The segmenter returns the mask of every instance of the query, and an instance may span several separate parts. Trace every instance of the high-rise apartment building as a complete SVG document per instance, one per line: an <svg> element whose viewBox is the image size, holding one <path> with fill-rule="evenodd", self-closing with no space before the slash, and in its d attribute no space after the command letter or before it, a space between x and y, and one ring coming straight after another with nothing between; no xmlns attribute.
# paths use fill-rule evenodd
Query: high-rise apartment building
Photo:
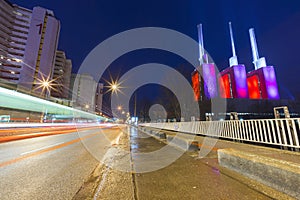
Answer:
<svg viewBox="0 0 300 200"><path fill-rule="evenodd" d="M98 83L94 80L92 76L85 74L72 74L71 77L71 88L73 107L87 111L95 112L95 96Z"/></svg>
<svg viewBox="0 0 300 200"><path fill-rule="evenodd" d="M16 84L20 88L30 91L40 91L37 87L42 81L51 79L53 72L56 51L58 42L60 27L60 23L55 17L52 11L39 7L35 7L31 10L10 3L6 0L0 0L0 80Z"/></svg>
<svg viewBox="0 0 300 200"><path fill-rule="evenodd" d="M70 91L70 83L72 66L72 62L71 60L66 58L65 52L61 51L57 51L56 54L54 70L53 75L53 80L51 88L51 96L58 98L67 99L68 99Z"/></svg>

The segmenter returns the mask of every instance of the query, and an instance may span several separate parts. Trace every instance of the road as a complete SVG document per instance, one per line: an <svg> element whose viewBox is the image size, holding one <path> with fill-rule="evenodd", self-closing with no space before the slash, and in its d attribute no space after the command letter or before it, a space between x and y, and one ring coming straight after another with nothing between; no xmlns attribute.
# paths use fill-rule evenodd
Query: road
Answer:
<svg viewBox="0 0 300 200"><path fill-rule="evenodd" d="M72 199L73 197L98 164L108 148L115 142L120 134L120 130L117 126L116 128L98 129L87 130L65 134L41 137L34 138L3 143L0 144L0 189L0 200L11 199Z"/></svg>
<svg viewBox="0 0 300 200"><path fill-rule="evenodd" d="M175 147L167 145L163 142L153 138L135 128L117 126L104 129L83 130L78 132L48 136L3 143L0 144L0 189L0 200L13 199L73 199L86 199L85 191L96 199L126 199L130 200L175 199L255 199L272 199L276 197L283 199L275 193L271 198L265 191L271 189L258 184L254 181L246 183L247 179L240 175L221 168L217 162L216 152L212 152L204 159L197 160L198 152L184 152ZM90 181L98 189L84 191L84 185ZM103 159L110 166L99 165ZM91 174L97 174L96 176L91 178Z"/></svg>

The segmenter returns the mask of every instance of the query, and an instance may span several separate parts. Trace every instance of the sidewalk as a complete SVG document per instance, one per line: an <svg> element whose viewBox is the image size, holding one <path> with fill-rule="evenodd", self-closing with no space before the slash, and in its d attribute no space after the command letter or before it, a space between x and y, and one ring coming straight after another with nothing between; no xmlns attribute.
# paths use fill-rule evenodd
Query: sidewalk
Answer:
<svg viewBox="0 0 300 200"><path fill-rule="evenodd" d="M204 148L212 149L213 152L215 152L219 149L226 149L230 148L237 149L241 151L262 156L269 157L271 158L284 160L290 162L296 163L300 165L300 152L296 152L285 150L278 149L269 147L265 147L253 144L249 144L240 142L235 142L222 139L217 139L217 141L215 145L211 146L209 144L205 144ZM204 140L209 137L200 136L196 136L195 135L194 140L198 141L199 145L199 148L203 147L204 141ZM176 132L173 131L163 130L164 133L171 136L175 136ZM152 129L155 130L157 129Z"/></svg>
<svg viewBox="0 0 300 200"><path fill-rule="evenodd" d="M223 173L230 174L230 171L243 175L249 179L244 182L251 182L249 178L253 180L258 181L275 189L282 192L298 198L299 197L300 175L300 153L268 147L265 147L253 144L247 144L236 141L236 142L220 139L201 136L196 136L191 139L191 135L188 135L172 131L160 130L151 128L152 132L157 134L165 132L167 140L161 140L168 144L172 144L169 142L176 136L176 141L190 141L185 143L189 145L197 145L205 157L201 158L200 161L208 165L216 168L220 168ZM203 157L197 151L193 156ZM178 142L180 148L182 148L182 143ZM150 130L148 126L146 130Z"/></svg>

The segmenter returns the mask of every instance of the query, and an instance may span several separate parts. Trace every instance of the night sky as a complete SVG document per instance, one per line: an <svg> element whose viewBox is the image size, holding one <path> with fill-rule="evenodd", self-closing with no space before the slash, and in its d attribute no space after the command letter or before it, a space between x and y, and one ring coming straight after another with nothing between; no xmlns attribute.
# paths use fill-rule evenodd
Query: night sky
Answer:
<svg viewBox="0 0 300 200"><path fill-rule="evenodd" d="M228 66L228 59L231 55L231 50L228 26L228 22L232 21L234 31L236 46L239 62L245 64L248 71L253 69L248 29L254 26L260 55L266 57L267 64L275 66L282 97L300 97L299 77L300 71L300 0L251 0L247 1L241 0L192 0L186 1L180 0L124 1L87 0L83 1L65 0L61 1L55 0L11 0L11 2L30 9L37 5L54 11L55 15L61 22L61 29L59 45L59 49L64 50L73 62L73 72L77 71L84 59L91 50L101 42L113 35L126 30L139 27L161 27L173 29L183 33L197 40L197 24L202 23L204 30L204 42L205 48L213 58L219 69L222 70ZM179 66L183 63L177 59L167 60L171 57L160 56L159 52L142 52L124 56L115 62L115 69L111 68L112 72L118 71L122 73L135 65L154 61L169 64L175 66Z"/></svg>

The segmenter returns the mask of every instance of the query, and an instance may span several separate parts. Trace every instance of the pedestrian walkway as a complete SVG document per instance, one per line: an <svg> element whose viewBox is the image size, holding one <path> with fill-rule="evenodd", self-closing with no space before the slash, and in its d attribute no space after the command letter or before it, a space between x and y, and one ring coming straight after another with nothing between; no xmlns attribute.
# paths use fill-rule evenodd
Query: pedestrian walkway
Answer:
<svg viewBox="0 0 300 200"><path fill-rule="evenodd" d="M135 173L135 183L137 199L196 199L251 199L293 199L277 191L247 178L239 174L226 169L218 165L215 148L205 159L198 159L197 154L199 152L186 152L174 162L164 168L146 173ZM134 164L143 161L143 158L139 157L139 153L155 152L167 145L162 140L158 140L152 137L143 132L138 132L136 135L131 137L132 154L135 155L132 159ZM225 145L228 141L218 141L215 147L218 148L226 148ZM199 137L194 138L200 142L205 138ZM175 147L174 146L174 151L183 151ZM169 132L167 134L174 135L174 132ZM160 155L163 157L167 155Z"/></svg>

